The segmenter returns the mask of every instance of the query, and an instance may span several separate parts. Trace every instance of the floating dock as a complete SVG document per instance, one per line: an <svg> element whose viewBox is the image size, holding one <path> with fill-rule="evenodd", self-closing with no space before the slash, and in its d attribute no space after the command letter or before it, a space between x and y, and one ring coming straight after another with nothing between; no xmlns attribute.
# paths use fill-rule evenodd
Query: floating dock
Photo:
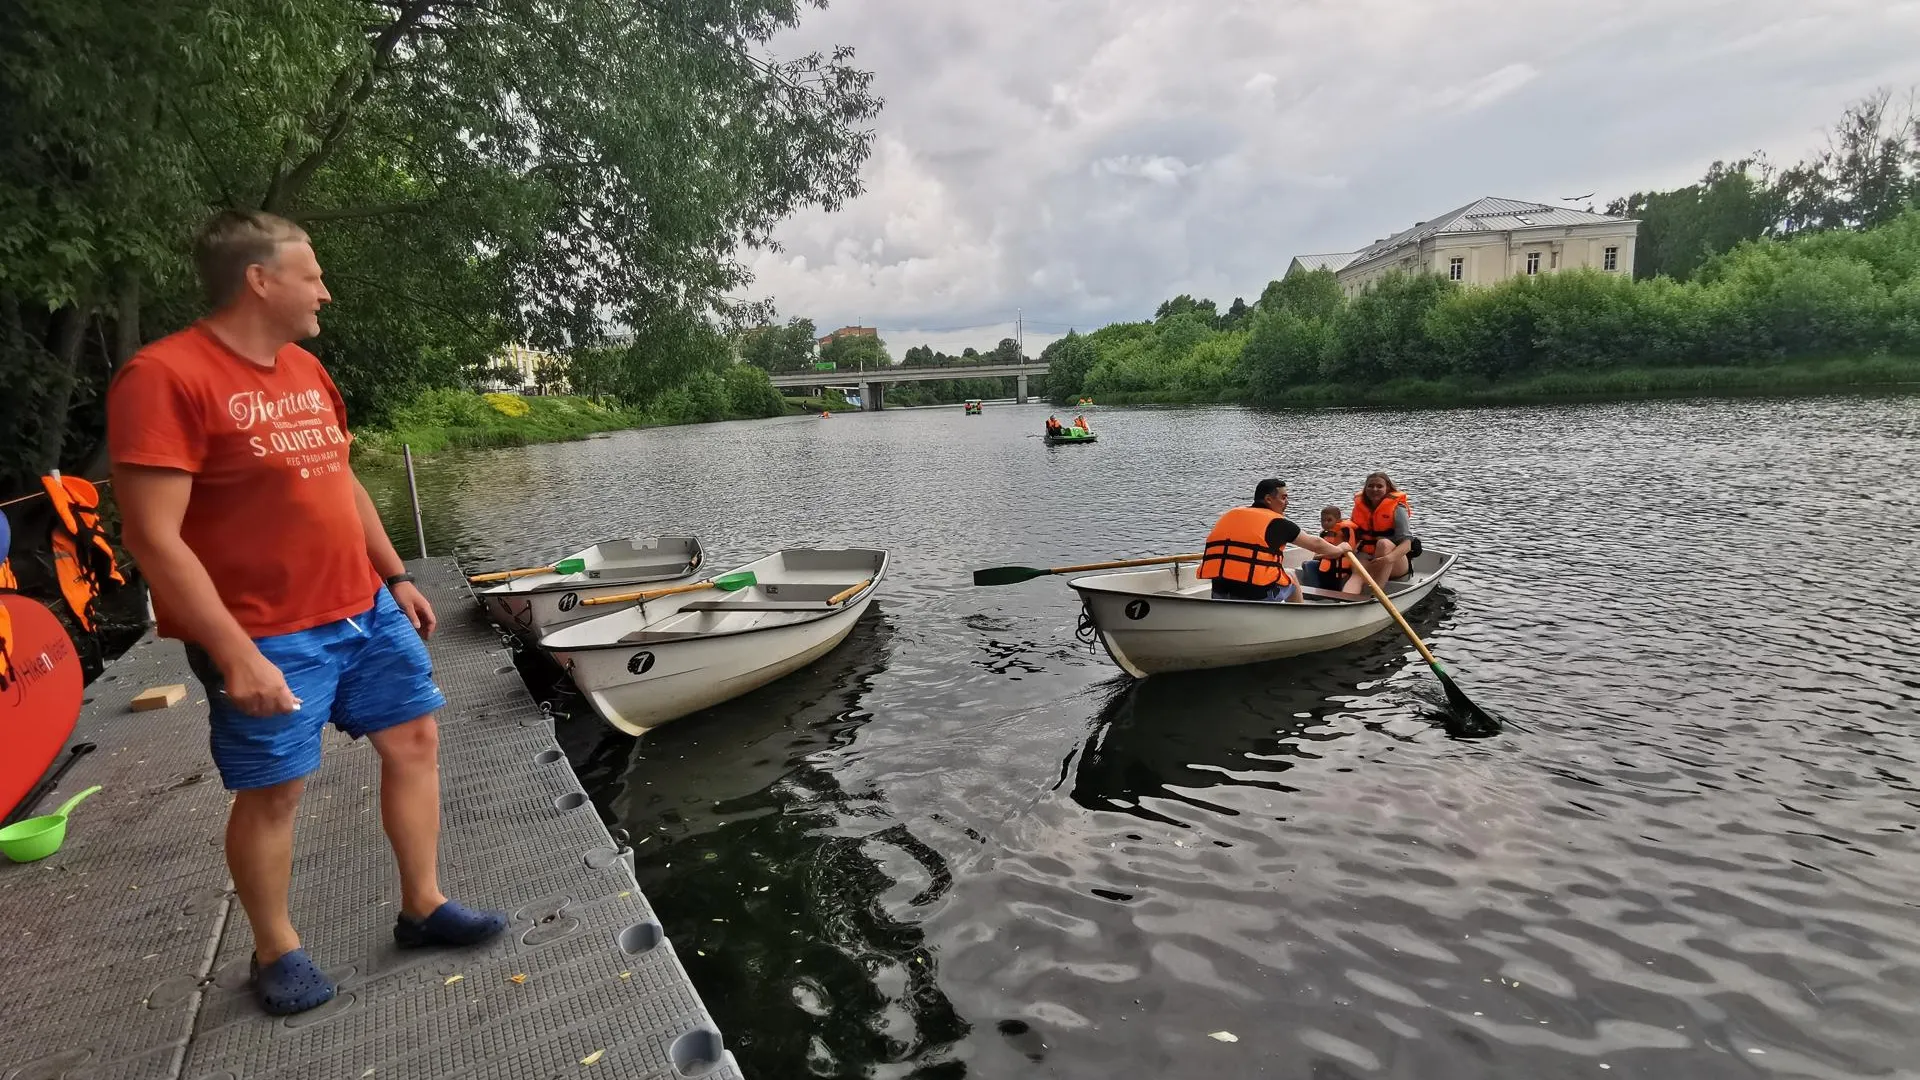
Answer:
<svg viewBox="0 0 1920 1080"><path fill-rule="evenodd" d="M263 1080L267 1078L621 1078L740 1077L736 1064L634 880L630 854L615 844L555 741L551 719L532 699L513 665L511 649L479 613L453 559L423 559L409 565L441 620L429 647L448 706L441 714L442 886L451 897L512 912L510 931L488 946L400 951L391 940L399 884L380 824L377 755L329 728L323 767L309 778L297 826L291 907L308 953L340 984L336 1000L308 1013L273 1019L258 1008L246 983L253 940L223 863L227 797L209 758L203 691L188 671L181 644L148 636L95 680L69 745L95 743L35 809L47 814L70 794L99 783L103 790L76 809L60 852L27 865L0 860L0 1074L6 1080ZM136 712L128 704L142 688L185 683L187 698L167 708Z"/></svg>

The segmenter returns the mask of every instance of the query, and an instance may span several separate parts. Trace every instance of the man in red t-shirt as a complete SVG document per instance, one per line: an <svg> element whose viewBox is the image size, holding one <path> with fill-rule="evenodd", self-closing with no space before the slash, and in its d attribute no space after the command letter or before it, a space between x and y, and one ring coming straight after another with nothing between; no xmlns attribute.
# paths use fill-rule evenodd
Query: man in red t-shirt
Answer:
<svg viewBox="0 0 1920 1080"><path fill-rule="evenodd" d="M422 639L433 631L436 615L406 572L349 460L351 438L341 396L317 358L294 343L318 334L318 311L330 298L306 233L284 219L257 212L225 211L213 217L194 239L194 260L214 310L208 318L142 349L117 373L108 394L108 440L125 542L149 583L159 633L185 642L190 665L209 691L211 754L233 799L226 834L227 861L255 936L254 985L263 1007L279 1015L313 1008L333 998L335 987L304 952L287 912L295 815L306 776L320 767L322 727L330 721L354 738L367 737L381 757L381 813L400 870L402 902L394 933L401 946L478 943L503 931L506 917L450 902L438 888L439 793L435 710L444 705Z"/></svg>

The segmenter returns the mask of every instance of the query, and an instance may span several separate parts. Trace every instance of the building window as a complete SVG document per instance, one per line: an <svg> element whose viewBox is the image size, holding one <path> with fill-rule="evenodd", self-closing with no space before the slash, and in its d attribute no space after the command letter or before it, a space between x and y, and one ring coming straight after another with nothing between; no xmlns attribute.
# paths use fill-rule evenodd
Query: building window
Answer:
<svg viewBox="0 0 1920 1080"><path fill-rule="evenodd" d="M1528 275L1538 275L1540 268L1540 253L1536 251L1532 252L1528 252L1526 256L1526 266L1525 273Z"/></svg>
<svg viewBox="0 0 1920 1080"><path fill-rule="evenodd" d="M1603 270L1611 272L1618 270L1618 246L1609 246L1603 249Z"/></svg>
<svg viewBox="0 0 1920 1080"><path fill-rule="evenodd" d="M1462 281L1464 277L1464 257L1451 257L1449 264L1448 278L1453 281Z"/></svg>

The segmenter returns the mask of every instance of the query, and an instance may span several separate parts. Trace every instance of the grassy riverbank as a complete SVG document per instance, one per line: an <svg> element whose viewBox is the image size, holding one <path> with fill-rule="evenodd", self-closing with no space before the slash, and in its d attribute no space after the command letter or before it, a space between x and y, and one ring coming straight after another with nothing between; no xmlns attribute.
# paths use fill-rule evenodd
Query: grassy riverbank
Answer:
<svg viewBox="0 0 1920 1080"><path fill-rule="evenodd" d="M412 403L392 410L387 426L368 428L356 433L356 452L399 454L403 445L410 445L415 454L429 454L451 449L509 446L580 439L602 432L647 425L648 419L644 413L602 406L586 398L565 396L525 397L515 394L479 394L454 390L435 390L424 393Z"/></svg>
<svg viewBox="0 0 1920 1080"><path fill-rule="evenodd" d="M1268 407L1303 409L1342 407L1450 408L1491 405L1605 401L1694 396L1797 395L1904 385L1920 386L1920 358L1885 356L1795 360L1766 365L1628 368L1587 372L1555 372L1498 384L1464 378L1391 380L1386 383L1353 385L1316 383L1291 388L1282 401L1268 403ZM1100 404L1205 404L1233 400L1176 391L1102 394Z"/></svg>

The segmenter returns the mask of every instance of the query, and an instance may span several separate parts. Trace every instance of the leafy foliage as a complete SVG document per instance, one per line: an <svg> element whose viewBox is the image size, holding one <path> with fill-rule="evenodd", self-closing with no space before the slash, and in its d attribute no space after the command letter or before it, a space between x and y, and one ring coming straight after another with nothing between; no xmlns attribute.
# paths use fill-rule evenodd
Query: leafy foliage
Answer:
<svg viewBox="0 0 1920 1080"><path fill-rule="evenodd" d="M743 332L740 342L742 360L772 375L806 370L812 365L816 338L815 325L811 319L794 317L783 326L762 326Z"/></svg>
<svg viewBox="0 0 1920 1080"><path fill-rule="evenodd" d="M98 401L108 372L142 342L189 320L198 309L183 253L190 231L216 206L261 207L307 225L336 296L318 343L358 422L378 421L426 389L475 383L508 339L577 352L625 329L646 345L568 361L594 393L644 395L675 379L701 381L721 328L765 316L764 306L729 300L750 282L737 250L770 244L774 225L803 206L835 207L858 193L879 101L846 48L777 63L764 57L765 43L822 0L639 0L554 4L533 0L142 0L14 0L0 31L0 378L9 387L0 490L20 488L46 468L98 459ZM710 405L711 386L687 392Z"/></svg>

